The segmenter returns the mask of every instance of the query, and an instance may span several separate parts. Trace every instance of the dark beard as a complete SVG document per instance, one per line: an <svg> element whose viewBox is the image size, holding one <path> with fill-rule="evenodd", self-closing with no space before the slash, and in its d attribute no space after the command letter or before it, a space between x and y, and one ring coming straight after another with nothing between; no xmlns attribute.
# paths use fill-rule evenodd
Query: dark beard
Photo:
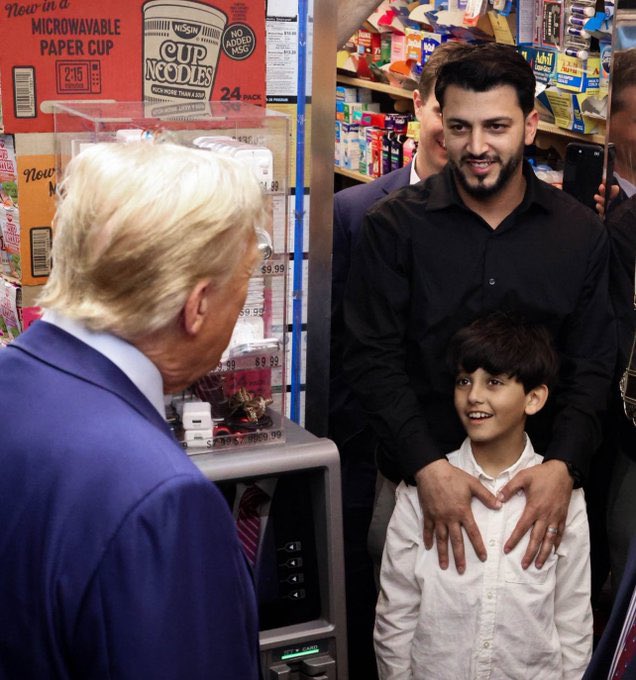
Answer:
<svg viewBox="0 0 636 680"><path fill-rule="evenodd" d="M495 195L504 188L514 174L523 157L514 156L506 164L502 166L499 174L494 184L490 186L486 186L481 183L481 178L477 178L480 183L476 185L471 185L467 180L457 164L449 160L450 165L456 180L461 186L466 193L477 199L485 199ZM483 157L471 157L477 160Z"/></svg>

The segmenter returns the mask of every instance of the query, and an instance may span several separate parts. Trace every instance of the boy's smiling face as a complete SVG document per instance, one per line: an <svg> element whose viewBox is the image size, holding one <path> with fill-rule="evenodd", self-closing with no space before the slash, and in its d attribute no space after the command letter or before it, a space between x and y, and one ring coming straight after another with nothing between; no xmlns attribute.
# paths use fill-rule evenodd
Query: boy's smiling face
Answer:
<svg viewBox="0 0 636 680"><path fill-rule="evenodd" d="M515 378L505 375L492 375L483 369L479 368L471 373L460 371L455 381L454 400L456 409L463 425L473 445L473 450L495 447L500 450L516 451L517 457L523 449L525 418L540 409L546 399L539 398L538 390L548 389L544 386L525 392L524 386Z"/></svg>

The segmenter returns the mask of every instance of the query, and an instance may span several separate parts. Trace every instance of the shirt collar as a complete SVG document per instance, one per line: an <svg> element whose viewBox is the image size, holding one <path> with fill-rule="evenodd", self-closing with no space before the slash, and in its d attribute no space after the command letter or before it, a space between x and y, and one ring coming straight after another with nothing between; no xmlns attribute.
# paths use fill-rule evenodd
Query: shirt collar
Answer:
<svg viewBox="0 0 636 680"><path fill-rule="evenodd" d="M91 331L78 321L74 320L55 310L45 309L42 316L42 320L63 330L106 357L122 371L148 400L160 414L165 419L165 410L163 394L163 382L160 372L152 361L133 345L110 333Z"/></svg>
<svg viewBox="0 0 636 680"><path fill-rule="evenodd" d="M411 164L410 173L409 184L415 184L422 180L416 172L416 161L417 153L413 157Z"/></svg>
<svg viewBox="0 0 636 680"><path fill-rule="evenodd" d="M477 462L474 456L469 438L465 439L460 448L458 454L458 466L470 474L480 479L492 480L505 478L510 479L515 475L517 471L526 467L532 463L535 452L528 436L524 434L525 438L525 446L517 461L503 471L495 478L484 471Z"/></svg>
<svg viewBox="0 0 636 680"><path fill-rule="evenodd" d="M433 176L425 183L430 189L429 198L425 210L441 210L454 205L467 209L457 190L453 173L449 164L438 174ZM526 188L523 200L516 210L518 212L524 212L534 205L547 212L554 202L547 184L537 178L529 163L524 159L522 169L526 183Z"/></svg>

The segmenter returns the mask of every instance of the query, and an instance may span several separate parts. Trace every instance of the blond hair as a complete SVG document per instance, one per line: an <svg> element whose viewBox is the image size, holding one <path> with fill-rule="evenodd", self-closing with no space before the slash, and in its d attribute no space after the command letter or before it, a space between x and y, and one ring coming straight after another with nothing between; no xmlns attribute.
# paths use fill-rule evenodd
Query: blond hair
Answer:
<svg viewBox="0 0 636 680"><path fill-rule="evenodd" d="M254 247L254 230L265 218L262 191L249 169L238 161L206 151L173 145L138 142L131 144L108 143L92 145L71 161L60 189L60 197L54 222L53 263L51 275L39 300L40 306L58 310L95 331L107 331L129 340L166 328L176 321L191 289L201 278L211 278L214 285L224 285L249 247Z"/></svg>

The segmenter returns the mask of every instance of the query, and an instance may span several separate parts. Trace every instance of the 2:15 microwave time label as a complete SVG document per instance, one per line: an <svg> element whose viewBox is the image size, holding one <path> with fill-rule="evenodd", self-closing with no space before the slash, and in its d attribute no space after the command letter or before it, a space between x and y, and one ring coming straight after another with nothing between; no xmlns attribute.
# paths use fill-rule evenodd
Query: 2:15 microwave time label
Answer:
<svg viewBox="0 0 636 680"><path fill-rule="evenodd" d="M101 66L99 60L58 60L56 63L56 84L58 94L97 94L101 93Z"/></svg>

